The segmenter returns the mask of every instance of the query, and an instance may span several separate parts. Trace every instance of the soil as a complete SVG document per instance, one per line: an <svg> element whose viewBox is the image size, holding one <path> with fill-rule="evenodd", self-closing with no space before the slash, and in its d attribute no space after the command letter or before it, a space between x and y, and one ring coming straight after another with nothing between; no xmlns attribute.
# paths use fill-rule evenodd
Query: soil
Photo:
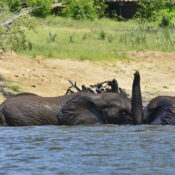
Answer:
<svg viewBox="0 0 175 175"><path fill-rule="evenodd" d="M112 80L113 78L117 79L120 87L125 89L130 95L131 91L133 78L133 74L135 70L139 70L141 75L141 86L144 99L148 100L158 95L168 95L175 96L175 52L168 53L148 51L132 51L126 53L132 59L131 61L123 60L124 61L119 60L111 62L103 62L81 61L66 59L47 59L40 56L34 59L29 57L17 54L13 52L7 54L5 58L0 59L0 86L1 90L0 97L0 102L6 99L8 92L5 92L11 89L12 84L18 85L18 87L21 87L22 91L34 93L43 96L56 96L65 94L66 91L70 84L67 79L73 80L71 81L76 82L78 86L84 84L88 86L91 84L95 84L107 80Z"/></svg>

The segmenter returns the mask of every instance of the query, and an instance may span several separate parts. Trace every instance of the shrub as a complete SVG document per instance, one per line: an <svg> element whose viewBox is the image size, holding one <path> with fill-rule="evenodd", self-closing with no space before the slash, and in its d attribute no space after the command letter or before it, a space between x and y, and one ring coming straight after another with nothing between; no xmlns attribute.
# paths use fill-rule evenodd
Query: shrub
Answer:
<svg viewBox="0 0 175 175"><path fill-rule="evenodd" d="M106 34L102 29L99 35L99 39L101 40L105 40L106 38Z"/></svg>
<svg viewBox="0 0 175 175"><path fill-rule="evenodd" d="M106 10L108 6L108 5L103 2L100 0L94 0L94 6L96 10L97 14L99 18L104 17L106 14Z"/></svg>
<svg viewBox="0 0 175 175"><path fill-rule="evenodd" d="M49 41L54 42L56 41L57 33L55 32L49 32Z"/></svg>
<svg viewBox="0 0 175 175"><path fill-rule="evenodd" d="M95 8L94 5L94 0L87 0L89 1L85 0L64 0L63 2L67 4L67 7L62 10L62 15L67 17L71 17L75 19L88 19L92 20L96 18L97 17L97 13Z"/></svg>
<svg viewBox="0 0 175 175"><path fill-rule="evenodd" d="M41 6L41 8L37 9L32 12L33 15L39 17L45 17L51 14L51 8L52 10L51 5L53 2L53 0L27 0L27 5L30 7L37 7Z"/></svg>
<svg viewBox="0 0 175 175"><path fill-rule="evenodd" d="M68 6L57 13L62 16L71 17L75 19L88 19L92 20L98 17L100 18L105 16L107 5L103 2L100 0L59 0L63 3L67 5Z"/></svg>
<svg viewBox="0 0 175 175"><path fill-rule="evenodd" d="M18 51L19 50L23 50L27 48L32 49L32 43L29 42L31 41L27 41L26 36L25 30L27 27L28 31L30 29L35 29L36 23L36 19L33 17L28 16L20 17L9 26L7 27L3 27L3 25L1 25L2 24L12 18L13 14L12 12L11 14L8 4L7 0L1 0L0 3L0 57L7 51L10 50Z"/></svg>
<svg viewBox="0 0 175 175"><path fill-rule="evenodd" d="M11 12L14 12L12 13L20 11L22 9L22 5L21 0L7 0L7 2Z"/></svg>
<svg viewBox="0 0 175 175"><path fill-rule="evenodd" d="M163 16L159 24L161 28L162 27L166 27L169 26L171 22L169 17L167 16Z"/></svg>
<svg viewBox="0 0 175 175"><path fill-rule="evenodd" d="M74 43L75 41L75 34L74 33L69 36L69 41L70 43Z"/></svg>
<svg viewBox="0 0 175 175"><path fill-rule="evenodd" d="M167 9L169 8L162 10L160 10L157 16L157 18L159 22L159 26L162 27L167 27L171 25L172 25L173 18L175 18L175 12L173 8L171 9L172 8Z"/></svg>
<svg viewBox="0 0 175 175"><path fill-rule="evenodd" d="M139 6L140 6L137 11L136 16L137 17L146 19L151 20L156 20L157 18L157 13L161 10L168 8L169 8L173 5L170 5L170 1L172 0L138 0Z"/></svg>
<svg viewBox="0 0 175 175"><path fill-rule="evenodd" d="M0 14L4 12L5 11L9 10L9 8L6 0L1 0L0 3Z"/></svg>
<svg viewBox="0 0 175 175"><path fill-rule="evenodd" d="M0 3L0 23L3 23L10 14L8 5L6 1L7 0L2 0Z"/></svg>
<svg viewBox="0 0 175 175"><path fill-rule="evenodd" d="M32 44L31 42L27 40L24 26L25 27L28 29L34 29L36 24L35 19L30 17L26 17L24 18L20 18L16 20L13 24L11 24L10 28L7 28L0 26L0 50L4 50L2 51L4 52L8 50L12 50L16 51L23 50L28 49L26 48L32 49Z"/></svg>

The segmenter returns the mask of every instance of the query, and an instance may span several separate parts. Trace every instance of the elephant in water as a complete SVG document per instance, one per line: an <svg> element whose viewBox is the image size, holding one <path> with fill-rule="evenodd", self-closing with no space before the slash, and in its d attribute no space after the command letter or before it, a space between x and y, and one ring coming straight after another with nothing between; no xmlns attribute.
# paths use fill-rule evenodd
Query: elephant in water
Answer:
<svg viewBox="0 0 175 175"><path fill-rule="evenodd" d="M28 93L23 93L11 97L3 102L0 106L0 125L15 126L21 126L42 125L54 125L58 124L58 120L57 117L58 111L63 104L69 99L75 96L76 96L76 94L72 94L58 97L42 97L34 94Z"/></svg>
<svg viewBox="0 0 175 175"><path fill-rule="evenodd" d="M142 101L140 85L140 77L139 72L136 72L134 79L136 79L135 80L133 84L134 89L133 92L132 104L133 104L132 110L133 116L135 120L135 124L142 124L161 125L175 125L175 97L167 96L159 96L152 99L147 106L143 109L142 105ZM135 86L134 84L135 82Z"/></svg>
<svg viewBox="0 0 175 175"><path fill-rule="evenodd" d="M82 93L75 93L67 95L56 97L42 97L34 94L24 93L11 97L1 104L0 109L0 125L5 126L20 126L43 125L76 125L81 124L85 125L92 124L100 124L98 123L107 124L128 124L133 122L131 112L131 102L129 98L123 94L110 92L108 93L101 93L97 94L89 93Z"/></svg>
<svg viewBox="0 0 175 175"><path fill-rule="evenodd" d="M131 103L130 99L125 96L126 95L115 93L109 93L95 94L85 93L83 94L75 97L70 100L64 104L58 114L58 119L60 124L68 125L89 124L120 124L118 125L125 124L133 124L133 118L131 114Z"/></svg>
<svg viewBox="0 0 175 175"><path fill-rule="evenodd" d="M144 124L162 125L175 125L175 97L167 96L160 96L153 98L145 108L144 107L142 119Z"/></svg>

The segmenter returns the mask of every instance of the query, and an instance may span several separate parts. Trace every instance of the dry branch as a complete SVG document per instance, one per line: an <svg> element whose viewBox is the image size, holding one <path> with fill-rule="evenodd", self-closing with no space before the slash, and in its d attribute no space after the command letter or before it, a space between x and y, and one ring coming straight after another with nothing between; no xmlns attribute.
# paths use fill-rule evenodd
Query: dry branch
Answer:
<svg viewBox="0 0 175 175"><path fill-rule="evenodd" d="M76 82L74 83L70 80L68 80L71 85L67 90L66 93L66 95L70 93L74 93L75 92L71 89L74 88L79 92L81 91L79 87L78 89L78 85L77 87Z"/></svg>
<svg viewBox="0 0 175 175"><path fill-rule="evenodd" d="M20 17L25 16L29 14L34 10L41 8L43 6L39 6L37 7L31 8L25 11L24 11L18 15L15 16L11 19L1 24L1 26L3 26L7 28Z"/></svg>
<svg viewBox="0 0 175 175"><path fill-rule="evenodd" d="M39 6L37 7L31 8L25 11L24 11L18 15L15 16L11 19L7 21L6 22L1 24L1 26L7 27L13 23L15 21L17 20L15 19L19 19L18 18L29 14L33 12L31 11L38 9L42 7L43 6ZM67 6L61 3L54 3L56 4L52 4L51 7L54 8L63 8Z"/></svg>
<svg viewBox="0 0 175 175"><path fill-rule="evenodd" d="M63 8L67 6L61 3L56 3L51 5L53 9L54 8Z"/></svg>
<svg viewBox="0 0 175 175"><path fill-rule="evenodd" d="M90 87L86 87L85 85L80 86L83 88L81 89L77 86L76 82L74 83L73 84L71 80L69 80L69 81L71 85L67 90L66 93L66 95L72 93L81 92L99 93L104 93L108 92L121 93L127 95L124 90L118 87L118 84L116 80L114 79L111 81L106 81L99 83L98 83L94 85L90 85ZM76 92L73 89L73 88L76 89Z"/></svg>

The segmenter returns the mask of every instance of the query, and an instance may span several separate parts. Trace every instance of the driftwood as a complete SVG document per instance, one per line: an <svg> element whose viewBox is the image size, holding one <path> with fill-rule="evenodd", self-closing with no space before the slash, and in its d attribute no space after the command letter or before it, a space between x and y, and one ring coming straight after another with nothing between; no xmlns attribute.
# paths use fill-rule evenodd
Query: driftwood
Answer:
<svg viewBox="0 0 175 175"><path fill-rule="evenodd" d="M29 14L34 10L41 8L43 6L39 6L37 7L31 8L25 11L24 11L21 13L15 16L11 19L1 24L1 26L3 26L7 28L20 17L25 16Z"/></svg>
<svg viewBox="0 0 175 175"><path fill-rule="evenodd" d="M98 83L94 85L90 85L90 87L88 87L84 85L81 86L81 88L78 87L76 82L74 83L70 80L68 80L71 85L67 90L66 92L66 96L68 94L80 92L84 92L97 93L102 93L111 92L124 94L125 96L129 96L128 95L124 89L118 87L118 85L117 80L113 79L112 81L106 81L99 83ZM76 90L73 90L74 89Z"/></svg>
<svg viewBox="0 0 175 175"><path fill-rule="evenodd" d="M50 6L54 9L55 8L65 8L67 6L61 3L55 3Z"/></svg>
<svg viewBox="0 0 175 175"><path fill-rule="evenodd" d="M79 92L82 90L76 85L76 81L74 84L71 80L68 80L71 85L67 90L66 92L66 96L67 94L76 93L71 89L74 88L78 91L76 92Z"/></svg>
<svg viewBox="0 0 175 175"><path fill-rule="evenodd" d="M38 9L42 7L42 5L37 7L26 9L28 10L24 11L21 13L15 16L11 19L1 24L0 23L1 26L8 27L10 25L20 17L27 15L31 13L33 12L31 11ZM51 5L51 8L54 8L52 9L57 8L63 8L67 6L61 3L55 3Z"/></svg>

